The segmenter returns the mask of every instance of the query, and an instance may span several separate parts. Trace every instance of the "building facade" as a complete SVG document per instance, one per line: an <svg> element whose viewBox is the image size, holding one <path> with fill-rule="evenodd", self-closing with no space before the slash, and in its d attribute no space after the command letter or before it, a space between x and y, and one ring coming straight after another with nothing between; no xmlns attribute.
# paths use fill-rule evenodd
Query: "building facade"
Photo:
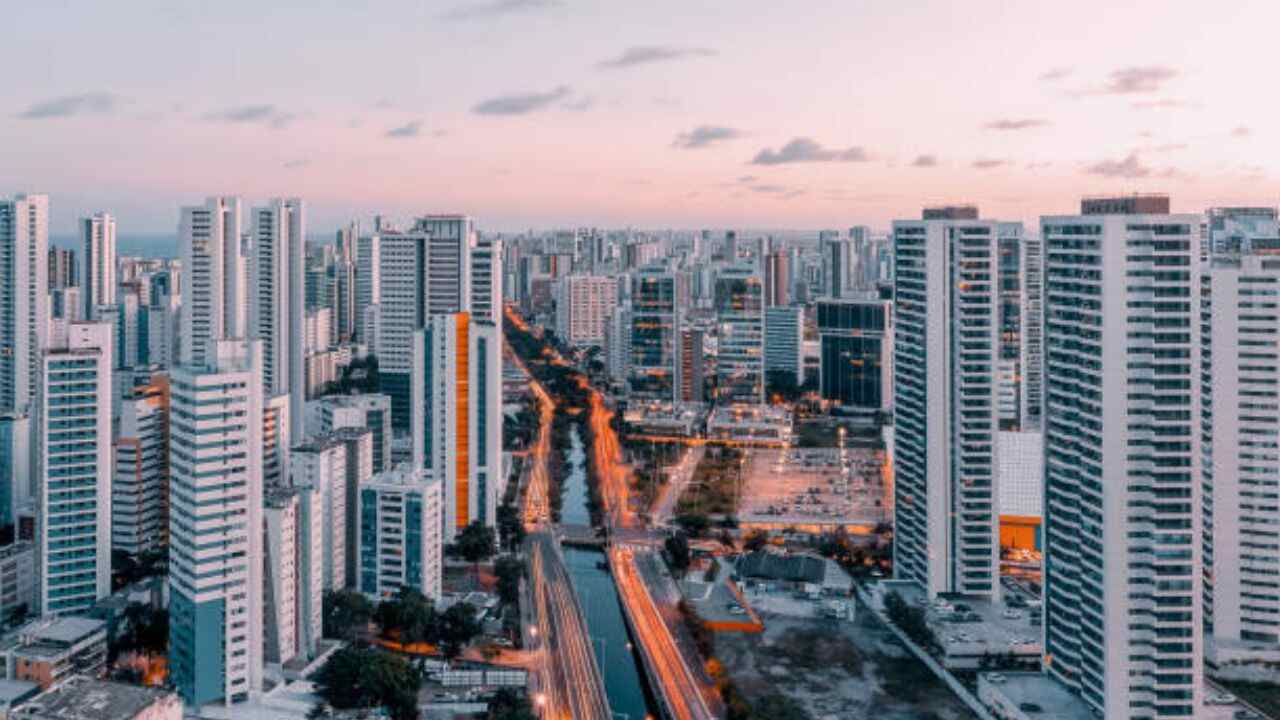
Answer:
<svg viewBox="0 0 1280 720"><path fill-rule="evenodd" d="M0 411L30 412L35 401L42 349L47 345L48 323L48 197L44 195L17 195L11 198L0 198Z"/></svg>
<svg viewBox="0 0 1280 720"><path fill-rule="evenodd" d="M114 473L112 485L112 548L135 557L148 553L163 553L168 543L170 383L167 374L156 373L149 384L133 387L124 394L119 421L119 433L115 440Z"/></svg>
<svg viewBox="0 0 1280 720"><path fill-rule="evenodd" d="M751 266L739 265L724 268L717 274L714 301L719 339L717 362L717 401L723 403L737 403L760 404L764 398L765 341L763 284L757 269Z"/></svg>
<svg viewBox="0 0 1280 720"><path fill-rule="evenodd" d="M374 477L360 485L357 506L359 521L357 548L360 592L374 599L392 598L404 587L410 588L438 601L442 596L443 529L441 521L445 502L442 483L433 478L430 471L402 465Z"/></svg>

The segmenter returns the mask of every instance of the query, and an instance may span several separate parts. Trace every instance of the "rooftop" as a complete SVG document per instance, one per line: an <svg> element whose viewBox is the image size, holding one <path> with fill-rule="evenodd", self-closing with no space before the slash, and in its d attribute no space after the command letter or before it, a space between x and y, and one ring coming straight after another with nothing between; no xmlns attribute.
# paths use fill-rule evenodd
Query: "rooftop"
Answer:
<svg viewBox="0 0 1280 720"><path fill-rule="evenodd" d="M1032 718L1052 718L1056 720L1098 720L1082 699L1071 692L1067 688L1044 673L1036 672L1006 672L1002 673L988 673L980 675L980 682L989 686L997 693L1003 696L1024 714ZM1029 710L1033 707L1040 707L1039 711Z"/></svg>
<svg viewBox="0 0 1280 720"><path fill-rule="evenodd" d="M738 573L745 578L761 578L797 582L822 583L825 576L826 564L823 559L804 555L785 555L764 551L757 551L745 555L737 562Z"/></svg>
<svg viewBox="0 0 1280 720"><path fill-rule="evenodd" d="M76 677L60 686L44 693L28 702L10 714L10 718L55 718L59 720L130 720L156 703L169 702L180 702L174 693L157 689L96 680L86 677Z"/></svg>
<svg viewBox="0 0 1280 720"><path fill-rule="evenodd" d="M28 644L43 643L69 645L79 642L98 632L105 632L107 626L103 621L86 617L72 616L38 620L25 626L18 631L20 637Z"/></svg>

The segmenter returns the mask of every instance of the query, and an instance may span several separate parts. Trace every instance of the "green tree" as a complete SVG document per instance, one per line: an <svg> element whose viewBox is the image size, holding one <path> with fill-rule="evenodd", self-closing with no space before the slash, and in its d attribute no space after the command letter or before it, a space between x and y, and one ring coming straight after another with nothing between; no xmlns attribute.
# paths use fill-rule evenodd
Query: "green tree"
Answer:
<svg viewBox="0 0 1280 720"><path fill-rule="evenodd" d="M744 541L744 550L748 552L755 552L764 548L768 541L767 533L760 531L756 531L749 534Z"/></svg>
<svg viewBox="0 0 1280 720"><path fill-rule="evenodd" d="M474 572L478 575L478 564L493 557L495 545L495 536L494 529L480 521L474 521L466 526L459 534L455 544L455 552L465 560L473 565Z"/></svg>
<svg viewBox="0 0 1280 720"><path fill-rule="evenodd" d="M675 521L687 535L693 538L699 538L710 528L710 520L705 514L691 513L678 515L675 519Z"/></svg>
<svg viewBox="0 0 1280 720"><path fill-rule="evenodd" d="M687 570L691 563L691 555L688 541L684 534L679 533L665 540L664 547L673 569L682 574Z"/></svg>
<svg viewBox="0 0 1280 720"><path fill-rule="evenodd" d="M488 711L487 720L537 720L533 708L527 697L511 688L502 688L488 701Z"/></svg>
<svg viewBox="0 0 1280 720"><path fill-rule="evenodd" d="M433 641L438 619L432 600L411 588L402 586L396 598L380 602L373 616L385 636L395 636L401 643L408 644Z"/></svg>
<svg viewBox="0 0 1280 720"><path fill-rule="evenodd" d="M421 686L421 677L405 660L395 655L368 648L349 646L338 650L313 678L318 695L331 707L340 710L365 709L379 706L386 708L393 720L415 720L418 716L418 693Z"/></svg>
<svg viewBox="0 0 1280 720"><path fill-rule="evenodd" d="M464 602L453 605L441 615L435 629L435 636L445 657L454 660L481 630L480 624L476 619L476 607Z"/></svg>
<svg viewBox="0 0 1280 720"><path fill-rule="evenodd" d="M362 628L366 628L369 622L373 618L375 607L363 594L349 590L325 591L322 600L322 615L323 635L328 638L342 639L349 642L354 640Z"/></svg>
<svg viewBox="0 0 1280 720"><path fill-rule="evenodd" d="M503 603L514 605L518 603L519 595L519 583L524 574L524 563L517 557L510 555L505 555L498 558L494 566L495 574L497 578L497 588L499 596Z"/></svg>
<svg viewBox="0 0 1280 720"><path fill-rule="evenodd" d="M523 543L526 534L523 522L518 509L513 503L504 503L497 508L497 523L499 536L502 546L512 552Z"/></svg>

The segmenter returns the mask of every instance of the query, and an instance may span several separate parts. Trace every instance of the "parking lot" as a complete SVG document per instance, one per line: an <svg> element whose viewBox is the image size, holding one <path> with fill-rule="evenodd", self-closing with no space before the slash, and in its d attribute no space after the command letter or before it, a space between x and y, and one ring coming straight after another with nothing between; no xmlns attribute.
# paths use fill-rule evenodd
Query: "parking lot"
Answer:
<svg viewBox="0 0 1280 720"><path fill-rule="evenodd" d="M865 447L831 448L758 449L750 451L745 465L740 517L744 522L786 525L822 524L855 525L873 525L891 517L892 487L884 481L885 454L883 450Z"/></svg>

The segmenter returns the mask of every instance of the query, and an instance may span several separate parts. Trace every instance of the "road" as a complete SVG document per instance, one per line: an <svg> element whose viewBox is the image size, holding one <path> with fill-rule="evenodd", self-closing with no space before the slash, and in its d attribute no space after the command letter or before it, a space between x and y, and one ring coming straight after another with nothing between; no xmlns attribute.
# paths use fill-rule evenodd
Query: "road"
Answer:
<svg viewBox="0 0 1280 720"><path fill-rule="evenodd" d="M601 484L601 496L613 528L629 529L637 527L637 517L630 507L629 471L622 461L621 445L611 422L614 412L608 408L601 393L583 377L579 380L589 392L590 405L588 418L594 438L592 449L593 458Z"/></svg>
<svg viewBox="0 0 1280 720"><path fill-rule="evenodd" d="M664 484L661 493L655 502L651 511L652 523L660 525L670 520L680 497L692 479L697 467L700 463L705 454L705 446L698 445L689 447L681 461L672 468L668 483Z"/></svg>
<svg viewBox="0 0 1280 720"><path fill-rule="evenodd" d="M530 389L537 399L539 408L539 428L537 440L529 449L526 458L526 465L529 469L528 486L524 501L524 517L526 525L531 528L537 525L550 522L549 481L547 461L549 457L551 426L556 404L539 382L535 380L525 364L508 345L507 356L521 369L528 379Z"/></svg>
<svg viewBox="0 0 1280 720"><path fill-rule="evenodd" d="M661 688L660 697L673 720L710 720L716 717L710 707L704 694L708 690L694 675L685 662L674 638L650 592L636 564L636 553L651 552L647 549L616 545L610 552L610 563L619 592L631 620L632 627L648 658L651 671Z"/></svg>
<svg viewBox="0 0 1280 720"><path fill-rule="evenodd" d="M532 592L539 648L541 685L546 692L537 699L544 718L559 720L610 720L611 716L602 679L580 607L554 537L548 532L540 530L529 535L528 554L533 579Z"/></svg>

